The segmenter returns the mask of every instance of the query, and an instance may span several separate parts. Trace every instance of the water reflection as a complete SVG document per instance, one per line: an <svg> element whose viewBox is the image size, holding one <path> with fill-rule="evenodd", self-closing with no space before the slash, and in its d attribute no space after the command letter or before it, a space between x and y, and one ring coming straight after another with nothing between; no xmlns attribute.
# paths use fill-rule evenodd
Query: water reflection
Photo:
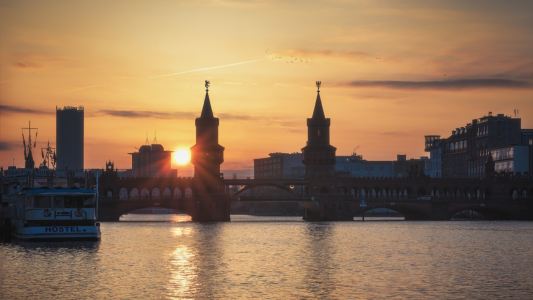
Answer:
<svg viewBox="0 0 533 300"><path fill-rule="evenodd" d="M418 299L449 298L518 298L529 299L533 288L533 260L531 256L533 245L533 222L334 222L310 223L298 221L288 222L276 222L277 218L247 217L245 222L209 223L133 222L102 222L102 242L46 243L32 243L16 241L10 244L0 244L0 299L48 298L135 299L185 298L206 299L266 298L279 299L412 298Z"/></svg>
<svg viewBox="0 0 533 300"><path fill-rule="evenodd" d="M308 223L306 229L306 247L308 251L306 251L308 257L306 260L305 277L303 279L303 288L306 292L321 298L327 298L335 289L336 284L334 271L337 267L331 259L335 254L335 241L334 239L335 223L331 222L324 223Z"/></svg>
<svg viewBox="0 0 533 300"><path fill-rule="evenodd" d="M187 246L178 246L174 252L173 251L170 257L170 267L171 273L169 283L167 286L169 296L174 297L190 297L195 294L198 285L197 280L197 267L194 260L195 255Z"/></svg>

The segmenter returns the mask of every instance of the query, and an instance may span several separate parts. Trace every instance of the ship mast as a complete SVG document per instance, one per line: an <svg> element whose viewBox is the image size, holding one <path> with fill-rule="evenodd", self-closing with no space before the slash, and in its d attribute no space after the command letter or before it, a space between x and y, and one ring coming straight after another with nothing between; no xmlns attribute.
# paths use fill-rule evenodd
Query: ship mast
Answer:
<svg viewBox="0 0 533 300"><path fill-rule="evenodd" d="M27 128L22 128L23 144L24 148L25 168L34 168L35 164L33 157L32 150L34 148L36 148L37 128L31 128L31 121L29 121L29 127ZM31 133L31 129L36 131L35 136L35 140L32 145ZM26 143L24 135L24 130L28 130L28 145L26 145Z"/></svg>

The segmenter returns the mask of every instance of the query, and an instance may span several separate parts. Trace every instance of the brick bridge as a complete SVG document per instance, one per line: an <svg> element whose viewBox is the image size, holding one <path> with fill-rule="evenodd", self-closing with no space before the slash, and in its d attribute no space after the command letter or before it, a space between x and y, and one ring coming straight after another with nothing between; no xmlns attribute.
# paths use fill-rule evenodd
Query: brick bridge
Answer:
<svg viewBox="0 0 533 300"><path fill-rule="evenodd" d="M141 208L160 207L172 209L192 216L193 221L230 221L230 201L278 201L299 202L306 208L304 219L309 221L328 220L353 220L354 216L375 208L387 208L400 212L409 220L449 220L455 213L466 210L475 211L489 219L533 219L533 178L501 176L490 172L490 165L485 179L447 178L429 178L416 171L411 172L407 178L362 178L340 177L335 174L334 169L336 148L330 145L329 136L330 119L325 117L320 97L318 93L312 118L307 119L308 131L307 145L302 149L303 162L306 167L305 179L267 179L257 180L223 179L219 166L223 163L224 148L218 144L218 130L219 120L213 114L207 90L201 115L196 121L196 145L191 148L191 161L194 166L194 177L186 178L118 178L112 164L106 164L106 170L99 179L99 218L104 221L118 221L120 216ZM265 186L282 191L273 195L254 195L253 190ZM229 186L240 186L239 191L231 195ZM367 204L361 207L361 199Z"/></svg>

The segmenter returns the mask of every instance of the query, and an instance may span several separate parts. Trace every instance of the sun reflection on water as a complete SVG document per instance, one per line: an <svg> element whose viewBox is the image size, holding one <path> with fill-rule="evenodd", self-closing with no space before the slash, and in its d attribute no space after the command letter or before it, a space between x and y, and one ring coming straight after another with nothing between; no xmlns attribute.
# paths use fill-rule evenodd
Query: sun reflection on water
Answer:
<svg viewBox="0 0 533 300"><path fill-rule="evenodd" d="M193 260L195 256L193 252L186 246L180 245L170 254L170 269L171 273L167 287L169 296L172 297L192 297L197 288L197 267Z"/></svg>
<svg viewBox="0 0 533 300"><path fill-rule="evenodd" d="M189 234L191 233L192 229L190 228L175 228L171 230L174 236L190 235Z"/></svg>
<svg viewBox="0 0 533 300"><path fill-rule="evenodd" d="M173 215L170 221L170 222L174 223L181 222L190 222L192 221L192 217L188 215L178 214L180 215Z"/></svg>

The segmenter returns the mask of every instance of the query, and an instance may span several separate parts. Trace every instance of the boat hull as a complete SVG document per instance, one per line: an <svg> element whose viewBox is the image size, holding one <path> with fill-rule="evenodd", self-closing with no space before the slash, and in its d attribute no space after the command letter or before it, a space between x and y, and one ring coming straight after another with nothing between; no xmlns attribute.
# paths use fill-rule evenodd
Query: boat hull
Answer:
<svg viewBox="0 0 533 300"><path fill-rule="evenodd" d="M27 227L19 228L12 232L12 237L23 240L39 241L42 240L61 240L65 241L70 240L90 240L95 241L101 239L100 226L47 226L45 227Z"/></svg>

